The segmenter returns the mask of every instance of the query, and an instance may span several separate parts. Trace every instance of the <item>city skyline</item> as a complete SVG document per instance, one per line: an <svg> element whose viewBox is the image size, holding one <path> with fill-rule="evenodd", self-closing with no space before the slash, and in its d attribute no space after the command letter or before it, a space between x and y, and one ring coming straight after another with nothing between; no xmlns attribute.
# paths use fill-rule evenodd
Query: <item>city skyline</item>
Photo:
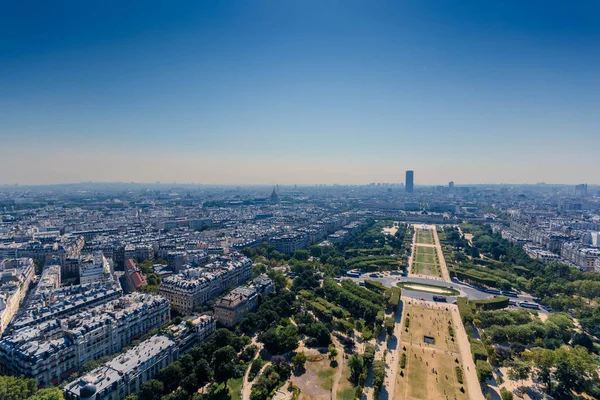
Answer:
<svg viewBox="0 0 600 400"><path fill-rule="evenodd" d="M0 43L0 141L0 183L45 184L89 181L192 182L233 184L401 182L404 169L418 170L418 184L437 184L452 181L474 183L599 183L597 171L599 85L600 27L592 17L598 13L598 4L547 2L544 9L514 1L498 3L464 2L457 8L439 3L320 4L310 2L248 5L183 1L177 7L157 1L121 5L68 2L52 6L39 2L34 13L27 4L10 4L0 18L0 34L11 39Z"/></svg>

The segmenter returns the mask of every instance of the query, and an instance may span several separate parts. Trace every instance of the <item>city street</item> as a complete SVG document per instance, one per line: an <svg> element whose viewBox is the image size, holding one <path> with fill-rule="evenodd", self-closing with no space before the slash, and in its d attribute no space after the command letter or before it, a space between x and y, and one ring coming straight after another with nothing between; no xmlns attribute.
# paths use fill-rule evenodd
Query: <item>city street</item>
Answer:
<svg viewBox="0 0 600 400"><path fill-rule="evenodd" d="M345 277L342 279L350 279L359 282L366 280L372 280L381 282L387 287L395 286L401 282L407 282L449 287L457 290L461 292L460 297L466 297L471 300L481 300L493 298L494 295L487 293L468 284L453 280L452 283L443 282L438 279L411 277L406 277L399 275L393 275L386 273L380 278L375 278L368 276L372 273L366 273L357 278ZM417 299L424 299L428 301L433 301L434 294L430 293L413 290L405 290L402 291L402 296ZM533 302L532 296L528 295L520 295L510 299L517 302ZM448 302L451 303L455 301L458 296L446 296ZM541 309L537 311L542 314L548 313L545 310Z"/></svg>

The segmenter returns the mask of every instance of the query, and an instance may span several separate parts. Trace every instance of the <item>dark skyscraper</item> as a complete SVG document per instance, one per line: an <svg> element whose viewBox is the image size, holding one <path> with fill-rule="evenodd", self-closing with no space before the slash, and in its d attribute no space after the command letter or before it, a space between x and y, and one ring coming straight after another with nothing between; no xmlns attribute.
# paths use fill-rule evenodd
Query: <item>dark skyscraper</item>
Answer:
<svg viewBox="0 0 600 400"><path fill-rule="evenodd" d="M407 193L411 193L413 192L414 178L414 171L410 170L408 170L407 172L406 170L405 189L405 190Z"/></svg>

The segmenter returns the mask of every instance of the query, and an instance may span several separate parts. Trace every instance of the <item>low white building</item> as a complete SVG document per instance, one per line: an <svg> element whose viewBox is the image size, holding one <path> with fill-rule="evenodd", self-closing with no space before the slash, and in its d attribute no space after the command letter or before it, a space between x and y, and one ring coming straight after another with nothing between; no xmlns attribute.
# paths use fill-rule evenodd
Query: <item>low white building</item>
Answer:
<svg viewBox="0 0 600 400"><path fill-rule="evenodd" d="M80 284L85 284L100 281L104 281L113 279L113 270L112 265L103 254L101 251L93 253L94 255L81 263L79 267Z"/></svg>

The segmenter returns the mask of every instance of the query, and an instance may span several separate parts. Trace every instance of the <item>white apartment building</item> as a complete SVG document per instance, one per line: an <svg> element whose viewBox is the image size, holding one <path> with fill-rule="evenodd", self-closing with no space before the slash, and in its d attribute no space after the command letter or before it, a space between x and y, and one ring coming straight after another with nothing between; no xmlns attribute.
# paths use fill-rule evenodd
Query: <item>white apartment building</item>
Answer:
<svg viewBox="0 0 600 400"><path fill-rule="evenodd" d="M596 260L600 258L600 248L593 247L589 247L577 242L566 242L562 244L561 253L561 257L580 268L587 271L591 271L595 270Z"/></svg>
<svg viewBox="0 0 600 400"><path fill-rule="evenodd" d="M36 379L39 386L56 385L73 373L85 363L117 352L153 328L162 326L170 320L170 311L168 302L164 297L148 294L134 293L64 319L52 319L42 323L16 330L0 341L0 372L15 375L23 375Z"/></svg>
<svg viewBox="0 0 600 400"><path fill-rule="evenodd" d="M69 400L122 400L127 396L138 392L142 383L153 378L158 372L190 349L192 344L196 344L201 342L215 331L215 320L209 316L201 316L189 321L184 321L179 325L173 326L164 334L156 335L138 345L66 386L64 390L65 398Z"/></svg>
<svg viewBox="0 0 600 400"><path fill-rule="evenodd" d="M559 261L561 257L559 255L552 252L541 247L530 244L525 244L523 247L524 251L526 252L528 256L534 259L537 259L545 263L554 262Z"/></svg>
<svg viewBox="0 0 600 400"><path fill-rule="evenodd" d="M104 257L103 253L99 251L94 253L94 256L82 262L79 267L80 284L85 284L100 281L104 281L113 279L113 271L111 263Z"/></svg>
<svg viewBox="0 0 600 400"><path fill-rule="evenodd" d="M220 261L216 261L199 268L188 268L175 275L164 278L159 288L159 293L169 300L172 308L183 314L189 314L196 308L222 293L226 288L237 286L249 280L252 275L252 260L235 253L232 258L224 258Z"/></svg>
<svg viewBox="0 0 600 400"><path fill-rule="evenodd" d="M0 336L2 335L18 310L27 292L32 279L35 273L35 266L32 258L20 258L19 259L5 260L0 263Z"/></svg>

